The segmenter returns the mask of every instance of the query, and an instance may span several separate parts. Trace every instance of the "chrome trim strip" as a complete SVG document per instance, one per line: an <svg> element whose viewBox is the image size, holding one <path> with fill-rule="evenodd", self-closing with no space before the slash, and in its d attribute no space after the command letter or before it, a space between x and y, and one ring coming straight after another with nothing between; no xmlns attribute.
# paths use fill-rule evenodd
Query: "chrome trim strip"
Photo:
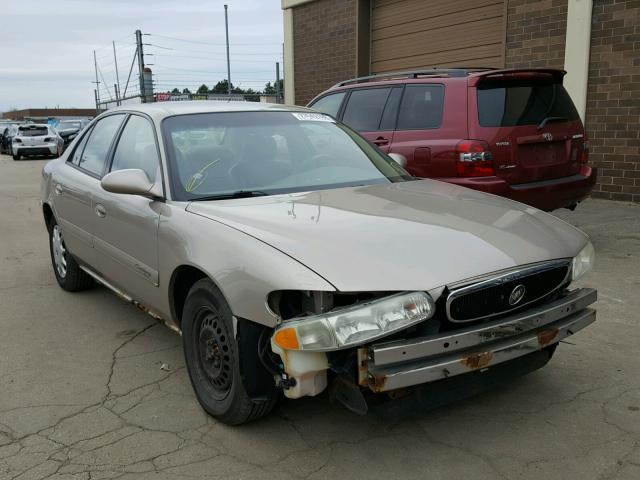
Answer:
<svg viewBox="0 0 640 480"><path fill-rule="evenodd" d="M448 319L454 323L466 323L482 319L487 319L510 312L530 304L554 292L565 283L571 274L571 260L566 259L562 260L555 260L520 269L452 290L447 297L446 304L446 314ZM451 315L450 309L452 301L460 297L489 287L496 286L534 274L557 268L563 266L567 266L567 273L561 282L548 292L541 296L531 300L525 303L519 304L513 308L489 315L485 316L475 317L471 319L459 320L453 319Z"/></svg>
<svg viewBox="0 0 640 480"><path fill-rule="evenodd" d="M370 389L375 392L382 392L422 384L488 368L495 365L520 357L557 343L594 322L596 318L595 310L587 308L540 329L494 343L482 350L473 349L456 354L392 367L380 368L370 363L368 367L367 382Z"/></svg>
<svg viewBox="0 0 640 480"><path fill-rule="evenodd" d="M478 347L491 342L522 334L528 331L543 327L559 320L575 312L582 310L597 300L597 290L588 288L574 290L562 298L557 300L509 317L454 331L422 337L408 341L402 340L392 342L375 344L370 349L373 363L378 367L408 362L423 358L449 354L471 348Z"/></svg>

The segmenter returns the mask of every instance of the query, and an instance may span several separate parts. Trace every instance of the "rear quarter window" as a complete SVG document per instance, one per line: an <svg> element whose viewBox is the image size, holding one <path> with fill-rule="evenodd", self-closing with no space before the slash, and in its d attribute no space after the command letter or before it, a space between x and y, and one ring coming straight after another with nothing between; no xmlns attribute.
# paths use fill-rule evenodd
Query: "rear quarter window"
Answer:
<svg viewBox="0 0 640 480"><path fill-rule="evenodd" d="M539 125L546 117L557 117L564 118L570 121L579 120L579 116L571 99L562 84L554 83L539 83L535 84L511 83L492 84L485 87L479 87L477 91L477 97L479 120L480 125L484 127L516 126L527 125Z"/></svg>
<svg viewBox="0 0 640 480"><path fill-rule="evenodd" d="M401 102L397 125L397 130L428 129L440 128L442 122L444 98L444 85L407 85Z"/></svg>

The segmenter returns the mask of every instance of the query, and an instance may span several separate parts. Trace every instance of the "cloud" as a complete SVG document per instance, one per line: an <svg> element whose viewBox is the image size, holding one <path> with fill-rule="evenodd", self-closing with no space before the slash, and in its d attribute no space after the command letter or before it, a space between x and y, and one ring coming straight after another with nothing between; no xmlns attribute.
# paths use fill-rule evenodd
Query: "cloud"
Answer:
<svg viewBox="0 0 640 480"><path fill-rule="evenodd" d="M145 62L150 64L159 90L197 86L203 83L211 85L226 77L226 60L223 0L206 1L182 0L105 0L97 1L75 0L58 0L54 2L3 2L0 38L0 112L12 108L33 108L59 105L63 107L90 107L94 105L94 81L93 52L95 48L101 73L101 95L112 93L116 78L111 41L116 40L119 75L122 89L129 73L135 46L134 30L141 29L144 35ZM282 61L282 14L279 0L226 0L229 7L229 21L232 80L234 84L257 89L275 78L275 61ZM137 86L137 63L131 72L130 89Z"/></svg>

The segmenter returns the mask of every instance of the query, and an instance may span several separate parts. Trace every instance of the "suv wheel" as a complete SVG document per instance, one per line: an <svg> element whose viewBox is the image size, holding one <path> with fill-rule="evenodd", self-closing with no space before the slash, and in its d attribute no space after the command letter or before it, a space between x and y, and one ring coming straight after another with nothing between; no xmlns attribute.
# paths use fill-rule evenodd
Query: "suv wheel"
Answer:
<svg viewBox="0 0 640 480"><path fill-rule="evenodd" d="M21 156L18 154L13 154L12 156L14 161L20 160Z"/></svg>
<svg viewBox="0 0 640 480"><path fill-rule="evenodd" d="M81 269L75 259L69 253L64 242L61 229L53 218L49 231L49 240L52 263L55 276L58 283L64 290L71 291L78 291L86 289L93 285L93 279L85 272Z"/></svg>
<svg viewBox="0 0 640 480"><path fill-rule="evenodd" d="M226 424L237 425L258 419L271 411L277 400L276 396L266 398L260 401L254 401L247 394L240 375L238 348L234 334L231 311L222 295L210 279L203 279L194 284L187 297L182 317L182 336L186 363L190 379L198 400L206 412Z"/></svg>

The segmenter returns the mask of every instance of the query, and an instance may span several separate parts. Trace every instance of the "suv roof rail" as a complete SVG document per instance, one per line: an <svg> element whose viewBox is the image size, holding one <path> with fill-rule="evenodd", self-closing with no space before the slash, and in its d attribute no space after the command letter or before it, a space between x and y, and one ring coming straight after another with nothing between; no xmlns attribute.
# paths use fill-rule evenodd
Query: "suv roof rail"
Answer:
<svg viewBox="0 0 640 480"><path fill-rule="evenodd" d="M464 68L437 68L383 73L349 79L335 84L332 88L353 84L362 83L377 80L400 78L415 78L428 76L441 77L439 76L459 77L463 77L475 72L496 70L496 67L466 67Z"/></svg>

